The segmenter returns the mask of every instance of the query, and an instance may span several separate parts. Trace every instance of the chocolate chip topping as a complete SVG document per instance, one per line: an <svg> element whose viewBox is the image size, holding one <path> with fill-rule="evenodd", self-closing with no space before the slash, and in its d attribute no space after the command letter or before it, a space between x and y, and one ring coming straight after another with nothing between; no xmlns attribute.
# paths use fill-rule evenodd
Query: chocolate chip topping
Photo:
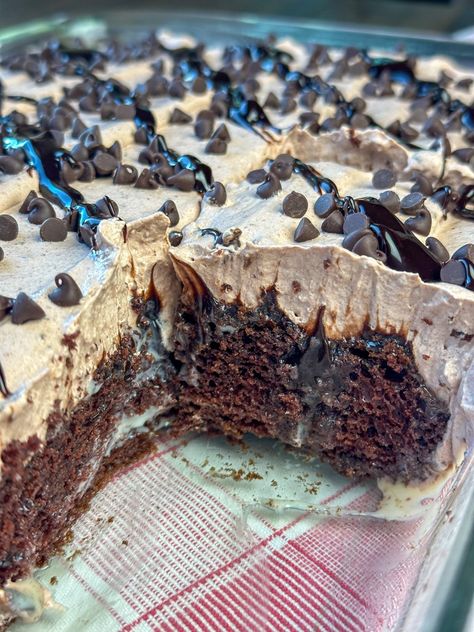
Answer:
<svg viewBox="0 0 474 632"><path fill-rule="evenodd" d="M257 188L256 193L259 197L263 199L267 199L271 197L277 193L281 190L281 184L279 178L273 173L267 173L264 180Z"/></svg>
<svg viewBox="0 0 474 632"><path fill-rule="evenodd" d="M157 189L159 185L157 181L154 176L153 172L149 168L144 168L136 180L134 185L136 188L147 189Z"/></svg>
<svg viewBox="0 0 474 632"><path fill-rule="evenodd" d="M452 256L452 259L460 259L462 258L467 259L474 264L474 243L469 243L462 246L455 251Z"/></svg>
<svg viewBox="0 0 474 632"><path fill-rule="evenodd" d="M194 79L194 80L191 87L192 92L196 94L204 94L207 90L207 85L206 81L203 77L199 76Z"/></svg>
<svg viewBox="0 0 474 632"><path fill-rule="evenodd" d="M188 114L178 108L174 108L174 109L169 118L169 124L187 124L192 122L192 117Z"/></svg>
<svg viewBox="0 0 474 632"><path fill-rule="evenodd" d="M474 155L474 147L463 147L452 152L452 156L456 157L460 162L467 164L473 159Z"/></svg>
<svg viewBox="0 0 474 632"><path fill-rule="evenodd" d="M186 93L186 90L181 80L176 78L170 82L168 90L169 96L173 97L171 98L183 99Z"/></svg>
<svg viewBox="0 0 474 632"><path fill-rule="evenodd" d="M79 287L73 278L68 273L59 273L55 278L56 289L48 294L49 299L55 304L62 307L70 307L78 304L83 296Z"/></svg>
<svg viewBox="0 0 474 632"><path fill-rule="evenodd" d="M194 125L194 130L196 137L202 140L210 138L212 134L214 125L214 120L210 118L206 117L204 118L198 118Z"/></svg>
<svg viewBox="0 0 474 632"><path fill-rule="evenodd" d="M400 207L402 211L406 214L412 215L416 214L416 211L422 207L425 197L422 193L418 192L414 192L409 194L402 199L400 203Z"/></svg>
<svg viewBox="0 0 474 632"><path fill-rule="evenodd" d="M343 232L347 235L355 231L359 231L368 228L370 221L366 215L362 213L351 213L346 216L344 220L343 227Z"/></svg>
<svg viewBox="0 0 474 632"><path fill-rule="evenodd" d="M67 229L66 225L62 219L56 218L47 218L42 224L40 228L40 236L43 241L52 242L60 242L65 240L67 236Z"/></svg>
<svg viewBox="0 0 474 632"><path fill-rule="evenodd" d="M433 188L431 182L422 174L415 174L412 179L414 180L414 184L411 188L411 192L420 192L423 196L427 197L431 196L433 192Z"/></svg>
<svg viewBox="0 0 474 632"><path fill-rule="evenodd" d="M46 316L44 310L32 299L24 292L20 292L14 302L11 311L11 319L13 324L20 324L41 319Z"/></svg>
<svg viewBox="0 0 474 632"><path fill-rule="evenodd" d="M270 167L270 171L280 180L287 180L292 176L293 170L294 161L293 157L288 154L280 154L272 163Z"/></svg>
<svg viewBox="0 0 474 632"><path fill-rule="evenodd" d="M32 200L38 198L37 193L33 190L31 190L28 194L18 210L19 214L28 214L29 212L28 208Z"/></svg>
<svg viewBox="0 0 474 632"><path fill-rule="evenodd" d="M303 217L300 221L294 233L294 242L300 243L308 241L317 238L320 234L318 230L311 221L307 217Z"/></svg>
<svg viewBox="0 0 474 632"><path fill-rule="evenodd" d="M218 138L212 137L206 145L205 149L205 153L207 154L222 155L226 154L227 150L227 142Z"/></svg>
<svg viewBox="0 0 474 632"><path fill-rule="evenodd" d="M138 171L134 166L126 164L122 164L117 167L114 173L113 178L113 183L119 185L128 185L133 184L136 182L138 175Z"/></svg>
<svg viewBox="0 0 474 632"><path fill-rule="evenodd" d="M431 228L432 224L432 220L430 212L426 208L422 208L417 211L416 216L408 218L405 222L405 226L414 232L421 235L425 236L429 235Z"/></svg>
<svg viewBox="0 0 474 632"><path fill-rule="evenodd" d="M27 208L28 210L28 221L33 224L40 225L48 218L56 217L54 209L49 201L43 198L36 197L32 199Z"/></svg>
<svg viewBox="0 0 474 632"><path fill-rule="evenodd" d="M226 202L227 196L226 190L223 184L219 182L214 182L204 196L204 200L213 205L219 206L223 206Z"/></svg>
<svg viewBox="0 0 474 632"><path fill-rule="evenodd" d="M14 303L14 299L12 298L0 295L0 321L4 319L11 311L13 307Z"/></svg>
<svg viewBox="0 0 474 632"><path fill-rule="evenodd" d="M321 229L325 232L339 234L343 234L343 229L344 217L342 213L338 210L334 210L325 218L321 225Z"/></svg>
<svg viewBox="0 0 474 632"><path fill-rule="evenodd" d="M73 122L72 127L71 134L72 138L76 139L80 138L80 137L87 128L83 121L79 118L81 117L76 117Z"/></svg>
<svg viewBox="0 0 474 632"><path fill-rule="evenodd" d="M181 169L178 173L171 176L167 179L167 184L170 186L174 186L179 190L187 192L193 190L195 182L195 177L193 171L186 169Z"/></svg>
<svg viewBox="0 0 474 632"><path fill-rule="evenodd" d="M107 153L108 153L114 157L117 161L121 161L122 160L122 156L123 154L121 145L119 141L114 141L112 145L108 148Z"/></svg>
<svg viewBox="0 0 474 632"><path fill-rule="evenodd" d="M19 230L17 221L13 216L5 214L0 214L0 241L12 241L16 239L18 235Z"/></svg>
<svg viewBox="0 0 474 632"><path fill-rule="evenodd" d="M17 160L11 156L0 156L0 172L9 175L14 175L20 173L24 166L19 160Z"/></svg>
<svg viewBox="0 0 474 632"><path fill-rule="evenodd" d="M298 192L293 191L284 198L282 205L282 209L284 214L290 217L295 218L300 218L304 215L308 208L308 201L306 197L302 194Z"/></svg>
<svg viewBox="0 0 474 632"><path fill-rule="evenodd" d="M84 182L91 182L95 179L96 175L96 171L94 166L91 161L85 161L81 163L82 171L79 177L79 181Z"/></svg>
<svg viewBox="0 0 474 632"><path fill-rule="evenodd" d="M219 125L219 126L215 131L212 136L213 139L216 138L220 140L225 141L226 143L231 141L230 133L229 132L227 126L223 123Z"/></svg>
<svg viewBox="0 0 474 632"><path fill-rule="evenodd" d="M260 183L264 181L267 174L267 172L263 169L256 169L258 170L253 170L248 173L246 177L247 182L251 184L256 184Z"/></svg>
<svg viewBox="0 0 474 632"><path fill-rule="evenodd" d="M321 218L327 218L337 207L336 199L333 193L325 193L319 197L316 201L314 205L314 211L317 216Z"/></svg>
<svg viewBox="0 0 474 632"><path fill-rule="evenodd" d="M395 173L389 169L380 169L373 174L372 183L374 188L381 189L388 189L394 186L397 182L397 178Z"/></svg>
<svg viewBox="0 0 474 632"><path fill-rule="evenodd" d="M425 243L428 248L436 257L441 263L446 263L449 259L449 253L445 246L435 237L428 237Z"/></svg>
<svg viewBox="0 0 474 632"><path fill-rule="evenodd" d="M383 252L378 249L378 243L377 239L373 233L369 232L368 234L364 234L356 242L351 251L361 256L367 256L375 259L382 262L386 262L386 256Z"/></svg>
<svg viewBox="0 0 474 632"><path fill-rule="evenodd" d="M183 235L181 231L170 231L168 235L168 238L171 246L175 247L179 245L183 239Z"/></svg>
<svg viewBox="0 0 474 632"><path fill-rule="evenodd" d="M108 153L102 152L97 152L92 161L95 169L98 176L110 176L114 172L118 165L118 160L113 156Z"/></svg>
<svg viewBox="0 0 474 632"><path fill-rule="evenodd" d="M280 105L279 99L277 97L273 92L269 92L263 104L263 107L266 108L271 109L275 109L275 110L279 109Z"/></svg>
<svg viewBox="0 0 474 632"><path fill-rule="evenodd" d="M176 205L173 200L166 200L157 212L164 213L170 220L170 226L173 227L178 224L180 219L178 211Z"/></svg>
<svg viewBox="0 0 474 632"><path fill-rule="evenodd" d="M400 210L400 200L398 195L393 191L384 191L379 195L379 199L383 206L384 206L393 213L398 213Z"/></svg>
<svg viewBox="0 0 474 632"><path fill-rule="evenodd" d="M441 269L440 275L441 281L452 284L463 286L466 281L467 275L466 269L462 261L452 259L445 264Z"/></svg>

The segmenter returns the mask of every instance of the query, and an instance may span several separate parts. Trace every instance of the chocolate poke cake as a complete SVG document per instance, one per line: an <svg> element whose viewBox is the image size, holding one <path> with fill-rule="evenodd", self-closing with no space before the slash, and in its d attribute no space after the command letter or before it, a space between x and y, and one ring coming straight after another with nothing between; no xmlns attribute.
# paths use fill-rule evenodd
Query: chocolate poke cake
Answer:
<svg viewBox="0 0 474 632"><path fill-rule="evenodd" d="M80 41L47 43L42 48L6 55L2 61L0 93L0 448L0 612L4 623L21 614L14 604L15 582L28 576L58 549L79 514L108 473L151 449L156 433L179 435L192 431L269 437L300 448L350 477L384 477L413 483L434 479L457 465L473 440L474 412L474 81L470 72L446 58L414 58L403 53L331 48L275 40L215 47L166 34L135 41L103 40L90 48Z"/></svg>

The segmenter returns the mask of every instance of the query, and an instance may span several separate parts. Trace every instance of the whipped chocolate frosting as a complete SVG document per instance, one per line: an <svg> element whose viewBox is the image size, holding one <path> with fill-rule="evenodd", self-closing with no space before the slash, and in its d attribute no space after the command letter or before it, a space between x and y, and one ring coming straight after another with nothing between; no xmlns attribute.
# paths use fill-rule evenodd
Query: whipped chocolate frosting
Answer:
<svg viewBox="0 0 474 632"><path fill-rule="evenodd" d="M267 53L254 49L209 49L198 56L193 47L178 54L178 42L169 37L164 48L147 60L111 65L93 72L99 82L114 76L132 94L158 74L149 67L161 61L159 77L166 79L166 95L149 95L145 111L154 115L154 130L132 120L108 120L104 107L70 99L80 124L64 128L61 146L79 156L86 141L80 135L99 126L104 157L91 157L95 179L70 183L90 204L109 197L117 206L117 215L94 224L92 248L70 231L63 241L43 241L39 229L20 208L31 190L43 198L37 170L24 168L18 173L0 175L0 213L14 217L18 225L18 238L1 243L5 258L0 263L0 294L13 300L23 291L43 310L45 317L16 325L8 314L0 322L0 358L4 398L0 400L0 449L14 439L23 440L34 434L45 438L46 419L55 406L64 411L88 394L95 366L114 349L120 336L135 326L136 316L130 301L133 296L147 296L152 288L159 298L163 343L171 349L173 318L182 283L190 282L183 269L190 266L217 300L256 308L265 289L275 288L280 309L299 326L310 329L322 304L326 306L324 325L327 335L335 339L359 334L367 327L383 333L399 333L412 343L417 368L429 388L450 406L450 426L432 467L441 470L457 459L472 438L474 423L474 295L466 282L423 281L419 273L390 268L384 261L343 246L344 234L328 231L327 217L318 216L314 205L328 190L316 189L300 174L290 170L289 178L272 163L282 154L298 159L336 185L341 197L382 199L381 182L403 202L421 174L432 188L422 195L423 214L406 206L394 214L403 222L418 217L418 239L437 238L451 254L474 239L471 199L459 206L463 191L474 182L473 160L461 160L457 152L473 142L469 111L436 114L432 105L402 96L408 82L398 82L387 61L385 75L374 76L375 61L343 51L325 51L331 61L291 42L281 42ZM198 188L182 162L166 175L168 181L150 185L146 149L153 153L153 132L158 132L177 156L193 156L211 170L215 185ZM81 78L54 74L51 80L40 84L15 70L2 73L3 95L51 97L57 102L81 83ZM458 87L469 75L448 59L419 60L416 65L417 82L440 81L437 65L450 77L449 93L453 101L472 102L474 86ZM68 273L84 295L78 304L63 308L49 300L56 275ZM243 94L231 94L230 106L217 97L224 92L216 69L222 67L235 75L232 81L243 86ZM27 101L3 99L3 117L15 109L34 124L38 106ZM284 211L284 200L295 192L306 198L307 208ZM119 164L127 166L131 184L117 184ZM248 172L262 169L267 182L249 182ZM321 78L304 91L300 83L315 74L314 63ZM69 211L52 200L55 217L67 219ZM449 204L432 193L446 186ZM181 85L172 74L175 66L181 70ZM440 116L446 133L436 132Z"/></svg>

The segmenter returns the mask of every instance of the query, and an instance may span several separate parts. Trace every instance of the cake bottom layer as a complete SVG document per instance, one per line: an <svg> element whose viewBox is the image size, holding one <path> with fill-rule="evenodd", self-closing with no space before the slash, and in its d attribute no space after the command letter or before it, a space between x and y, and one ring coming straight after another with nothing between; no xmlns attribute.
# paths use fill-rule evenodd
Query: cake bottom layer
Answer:
<svg viewBox="0 0 474 632"><path fill-rule="evenodd" d="M247 432L264 437L272 437L315 454L346 476L387 476L407 481L427 478L430 474L434 450L444 436L449 416L448 410L425 385L416 368L410 344L398 336L366 331L361 337L327 341L324 332L322 307L313 331L309 334L286 318L277 307L275 296L272 292L266 294L260 307L253 311L217 303L209 297L188 303L183 298L176 326L176 358L183 363L178 376L177 397L179 405L175 429L211 430L237 436Z"/></svg>

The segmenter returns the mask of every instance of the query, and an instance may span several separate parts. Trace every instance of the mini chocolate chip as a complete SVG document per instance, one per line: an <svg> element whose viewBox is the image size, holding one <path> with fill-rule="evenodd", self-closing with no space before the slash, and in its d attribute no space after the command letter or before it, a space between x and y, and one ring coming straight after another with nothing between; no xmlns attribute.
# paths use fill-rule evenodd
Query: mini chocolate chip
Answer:
<svg viewBox="0 0 474 632"><path fill-rule="evenodd" d="M170 227L176 226L179 222L180 218L176 205L173 200L166 200L163 204L158 211L160 213L164 213L170 220Z"/></svg>
<svg viewBox="0 0 474 632"><path fill-rule="evenodd" d="M28 207L32 200L36 199L38 197L36 192L33 190L31 190L23 202L18 210L19 214L28 214L29 212Z"/></svg>
<svg viewBox="0 0 474 632"><path fill-rule="evenodd" d="M146 128L142 126L135 131L134 135L134 139L135 143L140 144L144 144L144 145L148 143L148 136Z"/></svg>
<svg viewBox="0 0 474 632"><path fill-rule="evenodd" d="M308 200L303 194L293 191L284 198L282 205L283 213L288 216L294 218L300 218L304 215L308 208Z"/></svg>
<svg viewBox="0 0 474 632"><path fill-rule="evenodd" d="M316 201L314 205L314 211L317 216L321 218L327 218L337 207L336 201L335 197L333 193L326 193L319 197Z"/></svg>
<svg viewBox="0 0 474 632"><path fill-rule="evenodd" d="M280 105L279 99L278 98L273 92L269 92L263 104L263 108L276 109L274 110L279 109Z"/></svg>
<svg viewBox="0 0 474 632"><path fill-rule="evenodd" d="M405 226L414 232L421 235L425 236L429 235L431 228L432 224L432 220L430 212L426 208L422 208L417 211L415 216L409 218L404 222Z"/></svg>
<svg viewBox="0 0 474 632"><path fill-rule="evenodd" d="M154 176L152 171L148 168L144 168L136 180L134 185L136 188L147 189L157 189L159 185Z"/></svg>
<svg viewBox="0 0 474 632"><path fill-rule="evenodd" d="M411 188L411 192L419 192L426 197L431 196L433 192L432 184L424 175L420 173L421 174L415 174L412 179L416 182L414 184Z"/></svg>
<svg viewBox="0 0 474 632"><path fill-rule="evenodd" d="M277 176L279 180L287 180L292 176L293 170L294 161L293 157L287 154L281 154L275 158L270 167L270 171Z"/></svg>
<svg viewBox="0 0 474 632"><path fill-rule="evenodd" d="M283 114L287 114L294 111L297 107L297 103L295 99L291 97L283 97L280 102L280 113Z"/></svg>
<svg viewBox="0 0 474 632"><path fill-rule="evenodd" d="M44 310L32 299L24 292L20 292L14 302L11 312L11 319L13 324L22 324L29 321L33 321L41 319L46 316Z"/></svg>
<svg viewBox="0 0 474 632"><path fill-rule="evenodd" d="M407 195L401 200L400 205L401 210L406 214L415 215L417 210L421 208L425 199L425 197L422 193L418 192L414 192Z"/></svg>
<svg viewBox="0 0 474 632"><path fill-rule="evenodd" d="M205 153L209 154L222 155L227 152L227 142L218 138L211 138L206 145L205 149Z"/></svg>
<svg viewBox="0 0 474 632"><path fill-rule="evenodd" d="M70 307L78 304L83 296L79 287L73 278L68 273L60 273L55 276L56 289L48 294L49 299L55 304L62 307Z"/></svg>
<svg viewBox="0 0 474 632"><path fill-rule="evenodd" d="M474 264L474 243L467 243L456 250L452 255L452 259L457 259L464 258L470 260Z"/></svg>
<svg viewBox="0 0 474 632"><path fill-rule="evenodd" d="M260 183L264 181L267 174L267 172L263 169L256 169L258 170L253 170L248 173L246 177L247 182L251 184L256 184Z"/></svg>
<svg viewBox="0 0 474 632"><path fill-rule="evenodd" d="M117 217L119 209L118 208L118 204L108 196L104 195L103 197L97 200L96 205L98 212L99 210L98 217L101 219L108 219L112 217Z"/></svg>
<svg viewBox="0 0 474 632"><path fill-rule="evenodd" d="M369 227L370 221L366 215L362 213L350 213L345 217L343 225L343 231L346 235L356 231L358 231Z"/></svg>
<svg viewBox="0 0 474 632"><path fill-rule="evenodd" d="M178 108L174 108L174 109L169 118L169 124L187 124L192 122L192 117L188 114Z"/></svg>
<svg viewBox="0 0 474 632"><path fill-rule="evenodd" d="M378 243L377 238L371 233L363 236L357 241L351 251L360 256L367 256L373 258L377 260L385 263L387 258L384 252L378 249Z"/></svg>
<svg viewBox="0 0 474 632"><path fill-rule="evenodd" d="M168 235L168 238L171 246L175 247L179 245L183 239L183 235L181 231L170 231Z"/></svg>
<svg viewBox="0 0 474 632"><path fill-rule="evenodd" d="M218 206L222 206L225 204L227 197L226 190L223 184L219 182L215 181L211 186L209 190L205 193L204 198L208 203Z"/></svg>
<svg viewBox="0 0 474 632"><path fill-rule="evenodd" d="M216 138L223 141L228 142L232 141L227 127L223 122L215 131L212 136L213 139Z"/></svg>
<svg viewBox="0 0 474 632"><path fill-rule="evenodd" d="M438 260L442 263L446 263L449 259L449 252L445 247L437 238L433 237L428 237L425 242L427 247Z"/></svg>
<svg viewBox="0 0 474 632"><path fill-rule="evenodd" d="M129 185L135 183L137 179L138 175L138 171L134 166L126 164L122 164L117 167L114 173L113 178L113 183L119 185Z"/></svg>
<svg viewBox="0 0 474 632"><path fill-rule="evenodd" d="M342 213L338 210L333 210L324 220L321 225L321 228L324 232L340 234L343 234L343 229L344 217Z"/></svg>
<svg viewBox="0 0 474 632"><path fill-rule="evenodd" d="M81 176L82 172L82 165L76 162L72 163L64 159L60 159L61 178L66 184L70 184L75 181Z"/></svg>
<svg viewBox="0 0 474 632"><path fill-rule="evenodd" d="M80 111L88 113L92 113L96 111L98 106L96 98L92 94L84 96L79 99L79 107Z"/></svg>
<svg viewBox="0 0 474 632"><path fill-rule="evenodd" d="M312 108L315 103L317 99L317 95L314 91L310 90L302 93L300 97L299 102L302 107L308 108Z"/></svg>
<svg viewBox="0 0 474 632"><path fill-rule="evenodd" d="M17 174L21 172L24 166L19 160L17 160L11 156L0 156L0 173L3 173L7 175L13 175Z"/></svg>
<svg viewBox="0 0 474 632"><path fill-rule="evenodd" d="M268 173L265 177L265 179L262 184L259 185L256 190L256 194L263 199L267 199L271 197L281 190L281 184L279 178L273 173Z"/></svg>
<svg viewBox="0 0 474 632"><path fill-rule="evenodd" d="M342 247L352 251L356 243L363 237L367 235L374 237L373 233L366 226L361 228L353 231L349 233L346 233L344 238L342 242Z"/></svg>
<svg viewBox="0 0 474 632"><path fill-rule="evenodd" d="M214 122L212 119L205 117L207 118L198 118L194 125L194 130L196 137L202 140L204 139L208 139L211 137L213 130Z"/></svg>
<svg viewBox="0 0 474 632"><path fill-rule="evenodd" d="M299 115L299 121L301 126L304 127L316 125L318 125L319 119L319 113L313 112L304 112Z"/></svg>
<svg viewBox="0 0 474 632"><path fill-rule="evenodd" d="M400 211L400 200L398 195L393 191L388 190L381 193L380 192L379 199L383 206L393 213L396 213Z"/></svg>
<svg viewBox="0 0 474 632"><path fill-rule="evenodd" d="M107 102L103 101L101 105L100 110L100 115L102 120L112 120L116 118L116 114L117 106L114 102Z"/></svg>
<svg viewBox="0 0 474 632"><path fill-rule="evenodd" d="M11 311L13 307L14 303L14 299L10 297L2 296L0 294L0 321L4 319Z"/></svg>
<svg viewBox="0 0 474 632"><path fill-rule="evenodd" d="M81 135L87 128L83 121L78 117L77 117L73 120L71 134L72 138L77 139L81 136Z"/></svg>
<svg viewBox="0 0 474 632"><path fill-rule="evenodd" d="M122 149L121 145L119 141L114 141L114 143L108 148L107 153L113 156L117 161L121 161L122 159Z"/></svg>
<svg viewBox="0 0 474 632"><path fill-rule="evenodd" d="M305 242L317 238L320 234L318 230L307 217L303 217L300 221L294 233L294 241L298 243Z"/></svg>
<svg viewBox="0 0 474 632"><path fill-rule="evenodd" d="M410 142L414 140L419 136L419 132L414 128L410 126L408 122L405 122L400 125L399 133L402 139L407 142Z"/></svg>
<svg viewBox="0 0 474 632"><path fill-rule="evenodd" d="M328 117L321 123L320 130L323 132L329 132L334 131L340 128L342 122L338 121L335 117Z"/></svg>
<svg viewBox="0 0 474 632"><path fill-rule="evenodd" d="M186 90L181 80L176 78L171 81L169 85L168 92L170 97L179 99L183 99L186 93Z"/></svg>
<svg viewBox="0 0 474 632"><path fill-rule="evenodd" d="M12 241L16 239L18 235L19 230L17 221L13 216L5 214L0 214L0 241Z"/></svg>
<svg viewBox="0 0 474 632"><path fill-rule="evenodd" d="M85 161L81 162L82 170L81 174L78 181L85 182L91 182L96 178L96 173L95 168L91 161Z"/></svg>
<svg viewBox="0 0 474 632"><path fill-rule="evenodd" d="M92 161L93 164L98 176L110 176L114 172L118 165L118 160L113 156L107 153L103 152L97 152Z"/></svg>
<svg viewBox="0 0 474 632"><path fill-rule="evenodd" d="M392 187L397 183L397 178L395 173L389 169L380 169L373 174L372 183L373 187L379 189L387 189Z"/></svg>
<svg viewBox="0 0 474 632"><path fill-rule="evenodd" d="M452 284L463 286L466 280L466 271L465 267L461 261L452 259L445 264L441 269L440 273L441 281Z"/></svg>
<svg viewBox="0 0 474 632"><path fill-rule="evenodd" d="M207 85L206 81L203 77L199 76L194 79L194 80L192 84L191 89L194 94L204 94L207 90Z"/></svg>
<svg viewBox="0 0 474 632"><path fill-rule="evenodd" d="M351 118L350 125L355 129L365 129L369 127L370 123L368 117L363 114L357 113L355 113Z"/></svg>
<svg viewBox="0 0 474 632"><path fill-rule="evenodd" d="M73 157L76 161L85 161L89 159L89 152L87 148L81 143L76 143L78 144L74 145L70 152Z"/></svg>
<svg viewBox="0 0 474 632"><path fill-rule="evenodd" d="M46 219L41 225L40 230L40 236L43 241L52 242L56 242L65 241L67 234L67 228L65 224L61 219L55 217Z"/></svg>
<svg viewBox="0 0 474 632"><path fill-rule="evenodd" d="M79 140L89 151L98 147L103 144L101 131L99 125L95 125L89 128L88 128L80 135Z"/></svg>
<svg viewBox="0 0 474 632"><path fill-rule="evenodd" d="M136 113L136 109L135 105L131 104L125 104L123 103L116 106L115 116L117 120L133 120Z"/></svg>
<svg viewBox="0 0 474 632"><path fill-rule="evenodd" d="M423 127L422 131L431 137L436 138L445 135L445 129L443 124L441 120L437 115L432 115L434 116L429 117Z"/></svg>
<svg viewBox="0 0 474 632"><path fill-rule="evenodd" d="M170 186L174 186L178 189L182 191L189 191L193 190L195 182L195 177L193 171L186 169L181 169L179 172L171 176L167 180L167 184Z"/></svg>
<svg viewBox="0 0 474 632"><path fill-rule="evenodd" d="M456 157L460 161L465 164L469 164L471 160L474 156L474 148L470 147L463 147L452 152L452 156Z"/></svg>

